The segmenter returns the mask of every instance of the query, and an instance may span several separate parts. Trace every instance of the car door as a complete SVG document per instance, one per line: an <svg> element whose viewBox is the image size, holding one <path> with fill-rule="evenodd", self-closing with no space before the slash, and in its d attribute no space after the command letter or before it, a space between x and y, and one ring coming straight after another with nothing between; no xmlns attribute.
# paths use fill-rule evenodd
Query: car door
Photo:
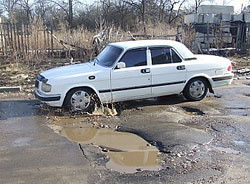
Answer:
<svg viewBox="0 0 250 184"><path fill-rule="evenodd" d="M173 48L167 47L152 47L151 49L150 47L151 60L151 64L152 64L150 68L152 77L152 96L158 96L165 95L176 94L180 93L183 89L185 84L186 78L186 68L181 58L176 52Z"/></svg>
<svg viewBox="0 0 250 184"><path fill-rule="evenodd" d="M119 61L118 63L120 62L125 63L124 67L123 68L119 68L115 67L111 72L111 92L113 101L120 101L136 99L149 97L151 94L151 74L147 64L147 49L145 48L141 48L139 49L132 49L125 52L125 53Z"/></svg>

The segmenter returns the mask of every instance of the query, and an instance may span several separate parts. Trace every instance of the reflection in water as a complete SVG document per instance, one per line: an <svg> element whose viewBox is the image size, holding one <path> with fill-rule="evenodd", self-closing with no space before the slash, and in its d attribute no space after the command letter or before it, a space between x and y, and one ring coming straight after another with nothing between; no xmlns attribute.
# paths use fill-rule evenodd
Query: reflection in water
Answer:
<svg viewBox="0 0 250 184"><path fill-rule="evenodd" d="M139 150L141 151L137 151L117 152L107 152L107 154L110 158L109 162L106 165L107 168L115 170L119 172L132 173L133 173L140 170L146 170L157 171L161 169L158 162L157 156L159 152L160 151L154 150Z"/></svg>
<svg viewBox="0 0 250 184"><path fill-rule="evenodd" d="M70 140L78 143L85 144L93 144L105 150L105 154L109 156L110 159L106 165L108 169L114 170L120 172L129 173L133 173L142 170L152 170L154 171L162 169L159 164L159 160L157 158L159 151L156 147L152 146L142 138L134 134L125 132L116 132L109 129L85 128L63 128L60 134L66 137Z"/></svg>
<svg viewBox="0 0 250 184"><path fill-rule="evenodd" d="M62 135L66 137L70 140L76 142L86 144L88 144L93 143L89 141L94 137L95 137L96 133L97 133L98 129L94 128L63 128L61 132L61 136Z"/></svg>

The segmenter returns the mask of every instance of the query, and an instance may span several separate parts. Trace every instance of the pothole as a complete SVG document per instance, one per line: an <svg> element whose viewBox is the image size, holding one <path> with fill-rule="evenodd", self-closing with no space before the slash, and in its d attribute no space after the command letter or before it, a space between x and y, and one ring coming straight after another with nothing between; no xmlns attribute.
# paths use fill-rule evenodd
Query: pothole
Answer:
<svg viewBox="0 0 250 184"><path fill-rule="evenodd" d="M106 168L115 171L122 173L134 173L145 170L150 171L158 171L162 169L160 165L160 161L159 157L160 153L158 149L154 146L150 144L142 138L134 134L126 132L118 132L108 128L97 128L91 127L87 128L79 127L70 127L58 129L57 127L55 132L59 133L60 135L65 137L69 140L80 144L97 146L102 152L104 154L108 156L109 160L106 164Z"/></svg>
<svg viewBox="0 0 250 184"><path fill-rule="evenodd" d="M205 113L199 109L190 107L182 107L182 109L186 111L188 114L195 115L201 115L201 116L205 115Z"/></svg>
<svg viewBox="0 0 250 184"><path fill-rule="evenodd" d="M215 123L211 124L211 129L218 132L225 132L230 133L228 132L232 133L236 131L236 128L229 124L226 124L214 122Z"/></svg>

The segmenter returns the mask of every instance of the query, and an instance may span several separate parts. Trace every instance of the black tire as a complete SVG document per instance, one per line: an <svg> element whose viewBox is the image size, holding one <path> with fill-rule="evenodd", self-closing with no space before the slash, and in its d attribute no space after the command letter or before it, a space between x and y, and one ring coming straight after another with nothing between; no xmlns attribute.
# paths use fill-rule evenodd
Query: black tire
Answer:
<svg viewBox="0 0 250 184"><path fill-rule="evenodd" d="M188 82L183 91L183 94L186 99L193 101L199 101L203 99L206 95L208 91L208 85L206 80L202 78L196 78L192 79Z"/></svg>
<svg viewBox="0 0 250 184"><path fill-rule="evenodd" d="M97 101L96 95L91 89L85 88L77 88L69 91L65 99L64 104L64 108L72 112L87 112L91 113L94 111L95 105Z"/></svg>

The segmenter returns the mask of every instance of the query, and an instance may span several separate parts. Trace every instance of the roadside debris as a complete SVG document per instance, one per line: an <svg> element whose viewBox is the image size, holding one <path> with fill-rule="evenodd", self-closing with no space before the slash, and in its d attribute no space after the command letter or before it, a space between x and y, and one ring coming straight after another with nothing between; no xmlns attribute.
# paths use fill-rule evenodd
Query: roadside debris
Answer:
<svg viewBox="0 0 250 184"><path fill-rule="evenodd" d="M111 104L111 107L108 107L108 105L104 106L105 105L101 105L99 108L96 104L95 106L95 110L91 113L88 113L88 115L93 116L116 116L118 114L113 104Z"/></svg>

